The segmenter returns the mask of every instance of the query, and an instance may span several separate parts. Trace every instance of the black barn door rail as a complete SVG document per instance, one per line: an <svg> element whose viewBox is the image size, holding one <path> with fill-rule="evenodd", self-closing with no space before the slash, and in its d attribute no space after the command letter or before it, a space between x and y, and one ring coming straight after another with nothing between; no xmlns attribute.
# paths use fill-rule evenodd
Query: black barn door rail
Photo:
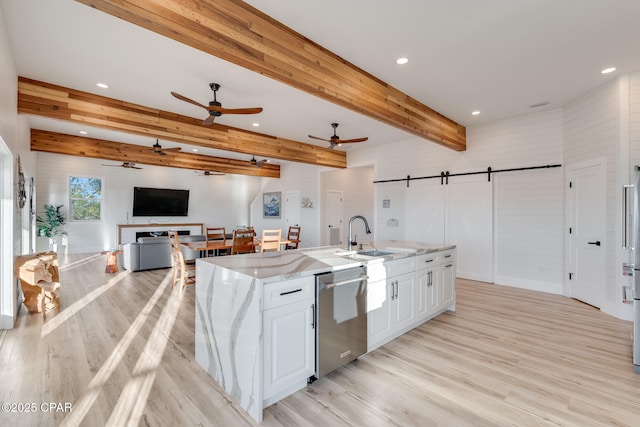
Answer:
<svg viewBox="0 0 640 427"><path fill-rule="evenodd" d="M440 178L441 185L448 185L449 181L449 177L471 175L487 174L488 180L490 182L492 173L496 173L542 169L546 169L559 167L563 166L560 164L548 165L516 168L500 169L494 170L490 167L485 170L481 171L457 173L451 173L448 171L444 171L437 175L416 177L412 177L409 175L405 178L382 180L375 180L373 184L378 183L401 182L406 181L408 187L411 180L432 179Z"/></svg>

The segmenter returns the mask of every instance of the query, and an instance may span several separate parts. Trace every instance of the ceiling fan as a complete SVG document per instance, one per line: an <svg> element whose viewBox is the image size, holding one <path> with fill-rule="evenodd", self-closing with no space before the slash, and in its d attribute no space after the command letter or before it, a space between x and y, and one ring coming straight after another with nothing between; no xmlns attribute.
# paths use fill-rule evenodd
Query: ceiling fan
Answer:
<svg viewBox="0 0 640 427"><path fill-rule="evenodd" d="M100 164L103 166L116 167L120 167L132 169L144 169L141 167L136 166L136 164L132 162L123 162L123 163L119 165L115 164Z"/></svg>
<svg viewBox="0 0 640 427"><path fill-rule="evenodd" d="M334 130L334 134L329 138L331 139L326 139L310 135L308 135L309 138L330 142L330 146L327 148L333 149L334 147L339 146L345 143L354 143L367 141L369 137L357 138L353 139L341 140L336 134L336 130L339 124L337 123L332 123L331 125Z"/></svg>
<svg viewBox="0 0 640 427"><path fill-rule="evenodd" d="M169 152L176 151L180 151L181 149L180 147L176 147L163 149L161 145L159 143L158 139L157 139L155 144L151 147L154 153L161 155L166 155L168 151Z"/></svg>
<svg viewBox="0 0 640 427"><path fill-rule="evenodd" d="M225 173L220 173L207 170L205 170L201 172L200 171L196 171L194 172L200 176L214 176L225 175Z"/></svg>
<svg viewBox="0 0 640 427"><path fill-rule="evenodd" d="M216 83L210 83L209 85L214 94L214 100L209 102L209 106L206 106L198 102L172 91L171 94L176 98L200 107L208 111L209 115L203 122L204 125L210 125L214 122L215 118L225 114L256 114L262 112L263 108L259 107L251 108L239 108L233 109L223 108L221 103L217 101L216 94L220 87L220 85Z"/></svg>
<svg viewBox="0 0 640 427"><path fill-rule="evenodd" d="M271 161L267 159L265 159L259 161L255 159L255 156L252 156L252 158L250 161L251 165L259 167L262 167L267 163Z"/></svg>

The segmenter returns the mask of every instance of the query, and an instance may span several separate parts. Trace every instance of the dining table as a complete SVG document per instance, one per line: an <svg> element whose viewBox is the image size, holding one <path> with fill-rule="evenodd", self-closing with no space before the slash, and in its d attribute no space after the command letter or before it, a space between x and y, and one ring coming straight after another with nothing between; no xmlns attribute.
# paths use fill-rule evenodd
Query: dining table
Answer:
<svg viewBox="0 0 640 427"><path fill-rule="evenodd" d="M214 251L216 254L219 250L230 249L233 247L233 239L228 239L224 240L219 240L200 241L188 242L181 242L181 245L200 252L201 256L209 251ZM261 238L254 238L254 245L257 249L261 244ZM286 245L292 242L287 239L280 239L280 245Z"/></svg>

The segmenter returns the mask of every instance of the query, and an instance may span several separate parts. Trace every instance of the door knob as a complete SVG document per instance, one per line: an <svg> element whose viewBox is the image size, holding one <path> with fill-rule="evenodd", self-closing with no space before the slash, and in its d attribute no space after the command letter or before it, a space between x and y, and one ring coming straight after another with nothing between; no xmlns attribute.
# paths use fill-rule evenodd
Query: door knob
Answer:
<svg viewBox="0 0 640 427"><path fill-rule="evenodd" d="M588 242L589 245L592 245L601 246L601 242L600 241L596 241L594 242Z"/></svg>

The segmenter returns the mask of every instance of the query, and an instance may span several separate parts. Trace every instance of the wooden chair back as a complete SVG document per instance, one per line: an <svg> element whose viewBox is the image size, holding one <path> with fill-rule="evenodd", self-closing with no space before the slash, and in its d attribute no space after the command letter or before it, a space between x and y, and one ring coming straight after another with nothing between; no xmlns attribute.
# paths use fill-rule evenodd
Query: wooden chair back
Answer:
<svg viewBox="0 0 640 427"><path fill-rule="evenodd" d="M207 227L205 236L206 238L206 242L213 241L221 241L226 245L226 229L223 227ZM209 251L209 254L218 255L224 255L228 253L226 249L220 249L213 251L214 250Z"/></svg>
<svg viewBox="0 0 640 427"><path fill-rule="evenodd" d="M267 251L280 251L281 229L276 229L270 230L265 228L262 232L262 236L261 240L260 251L261 253Z"/></svg>
<svg viewBox="0 0 640 427"><path fill-rule="evenodd" d="M170 242L173 264L173 272L172 289L179 282L181 289L188 285L195 285L195 262L185 262L181 248L177 231L168 231Z"/></svg>
<svg viewBox="0 0 640 427"><path fill-rule="evenodd" d="M231 250L231 255L243 253L251 253L255 252L254 238L254 234L253 230L245 229L241 230L235 229L233 236L233 242Z"/></svg>
<svg viewBox="0 0 640 427"><path fill-rule="evenodd" d="M290 226L288 230L287 240L291 242L287 244L286 249L297 249L300 242L300 237L301 227L299 226Z"/></svg>
<svg viewBox="0 0 640 427"><path fill-rule="evenodd" d="M226 231L224 227L207 227L206 230L206 241L208 242L212 240L222 240L225 244L226 242Z"/></svg>

